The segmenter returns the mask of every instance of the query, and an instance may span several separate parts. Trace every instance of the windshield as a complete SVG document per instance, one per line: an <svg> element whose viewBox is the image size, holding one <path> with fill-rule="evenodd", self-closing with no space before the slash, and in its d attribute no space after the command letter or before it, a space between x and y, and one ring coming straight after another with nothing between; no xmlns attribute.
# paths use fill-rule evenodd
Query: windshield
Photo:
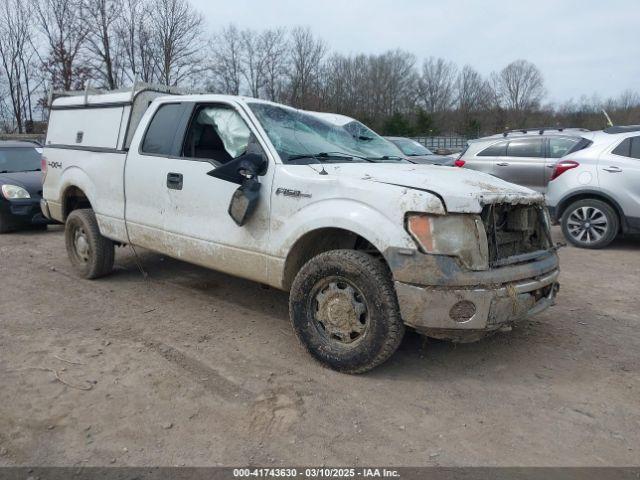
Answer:
<svg viewBox="0 0 640 480"><path fill-rule="evenodd" d="M391 141L396 144L400 148L404 154L408 156L412 156L433 155L431 151L417 141L407 138L398 138Z"/></svg>
<svg viewBox="0 0 640 480"><path fill-rule="evenodd" d="M35 148L27 147L0 147L0 173L6 173L27 171L40 170L41 166L41 156Z"/></svg>
<svg viewBox="0 0 640 480"><path fill-rule="evenodd" d="M276 105L261 103L249 103L250 107L259 120L284 163L351 162L393 162L404 163L401 152L393 145L359 122L354 121L341 125L328 121L314 114Z"/></svg>

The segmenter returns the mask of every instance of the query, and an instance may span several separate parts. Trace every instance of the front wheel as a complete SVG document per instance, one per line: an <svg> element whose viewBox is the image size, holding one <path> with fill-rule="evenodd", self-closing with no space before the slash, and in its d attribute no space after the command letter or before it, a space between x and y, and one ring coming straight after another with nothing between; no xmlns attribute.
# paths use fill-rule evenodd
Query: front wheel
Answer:
<svg viewBox="0 0 640 480"><path fill-rule="evenodd" d="M365 253L352 250L336 250L319 254L304 265L294 280L290 294L290 317L297 336L313 357L332 368L347 373L363 373L379 365L389 358L399 346L404 334L404 327L399 311L397 299L390 274L382 262Z"/></svg>
<svg viewBox="0 0 640 480"><path fill-rule="evenodd" d="M583 199L569 205L563 214L561 223L564 236L569 242L578 247L594 249L603 248L610 244L616 238L619 228L619 221L617 213L610 205L602 201L594 199Z"/></svg>
<svg viewBox="0 0 640 480"><path fill-rule="evenodd" d="M94 212L90 209L79 209L71 212L66 220L65 229L65 242L69 258L78 275L86 279L94 279L106 275L112 271L113 267L115 251L113 242L101 235Z"/></svg>

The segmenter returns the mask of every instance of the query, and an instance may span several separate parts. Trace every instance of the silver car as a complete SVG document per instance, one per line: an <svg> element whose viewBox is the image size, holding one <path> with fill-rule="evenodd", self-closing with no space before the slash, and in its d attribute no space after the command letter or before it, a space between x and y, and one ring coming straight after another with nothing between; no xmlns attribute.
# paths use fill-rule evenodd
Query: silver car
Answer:
<svg viewBox="0 0 640 480"><path fill-rule="evenodd" d="M569 154L587 147L590 143L591 132L583 129L541 129L536 129L512 131L471 141L466 149L455 162L456 166L478 170L517 184L545 193L555 164L560 159Z"/></svg>
<svg viewBox="0 0 640 480"><path fill-rule="evenodd" d="M620 233L640 233L640 126L619 126L592 133L591 146L561 158L555 166L546 197L552 219L561 223L565 238L574 245L585 248L601 248L606 246Z"/></svg>
<svg viewBox="0 0 640 480"><path fill-rule="evenodd" d="M432 164L449 166L453 166L455 158L443 155L439 155L433 152L417 141L406 137L396 137L388 136L384 138L396 145L411 162L419 164Z"/></svg>

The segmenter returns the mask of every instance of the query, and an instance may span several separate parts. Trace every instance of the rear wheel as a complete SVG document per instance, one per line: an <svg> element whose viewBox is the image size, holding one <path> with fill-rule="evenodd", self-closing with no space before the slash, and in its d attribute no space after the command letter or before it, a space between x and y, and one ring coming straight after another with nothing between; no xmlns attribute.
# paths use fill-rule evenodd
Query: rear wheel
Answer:
<svg viewBox="0 0 640 480"><path fill-rule="evenodd" d="M65 240L67 252L71 262L78 275L87 279L94 279L106 275L112 271L115 251L113 242L101 235L93 209L79 209L71 212L67 219L65 227Z"/></svg>
<svg viewBox="0 0 640 480"><path fill-rule="evenodd" d="M562 218L562 228L564 236L569 242L578 247L596 249L605 247L611 243L617 235L619 228L619 221L618 216L614 209L608 204L600 200L592 199L585 199L572 203L564 212Z"/></svg>
<svg viewBox="0 0 640 480"><path fill-rule="evenodd" d="M298 337L313 357L332 368L347 373L360 373L370 370L388 359L398 347L404 334L404 326L400 315L396 296L390 274L380 261L363 252L351 250L335 250L318 255L305 264L294 280L290 294L290 314L294 329Z"/></svg>

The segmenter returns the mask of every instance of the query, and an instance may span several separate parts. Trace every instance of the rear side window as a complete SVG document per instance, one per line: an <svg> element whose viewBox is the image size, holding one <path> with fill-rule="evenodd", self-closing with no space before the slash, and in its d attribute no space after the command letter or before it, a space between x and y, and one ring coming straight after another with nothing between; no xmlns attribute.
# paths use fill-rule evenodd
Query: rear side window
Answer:
<svg viewBox="0 0 640 480"><path fill-rule="evenodd" d="M158 155L171 155L178 120L182 111L182 104L164 104L157 110L147 129L142 145L142 153Z"/></svg>
<svg viewBox="0 0 640 480"><path fill-rule="evenodd" d="M627 138L615 148L612 152L614 154L628 157L629 155L630 157L630 151L631 139Z"/></svg>
<svg viewBox="0 0 640 480"><path fill-rule="evenodd" d="M523 139L521 140L513 140L509 142L507 149L507 156L514 157L543 157L543 146L542 139Z"/></svg>
<svg viewBox="0 0 640 480"><path fill-rule="evenodd" d="M564 156L570 152L575 151L575 146L580 142L579 138L550 137L549 140L549 158L560 158Z"/></svg>
<svg viewBox="0 0 640 480"><path fill-rule="evenodd" d="M498 157L506 155L507 147L507 141L501 141L503 142L498 142L492 145L478 153L477 156L491 156Z"/></svg>

